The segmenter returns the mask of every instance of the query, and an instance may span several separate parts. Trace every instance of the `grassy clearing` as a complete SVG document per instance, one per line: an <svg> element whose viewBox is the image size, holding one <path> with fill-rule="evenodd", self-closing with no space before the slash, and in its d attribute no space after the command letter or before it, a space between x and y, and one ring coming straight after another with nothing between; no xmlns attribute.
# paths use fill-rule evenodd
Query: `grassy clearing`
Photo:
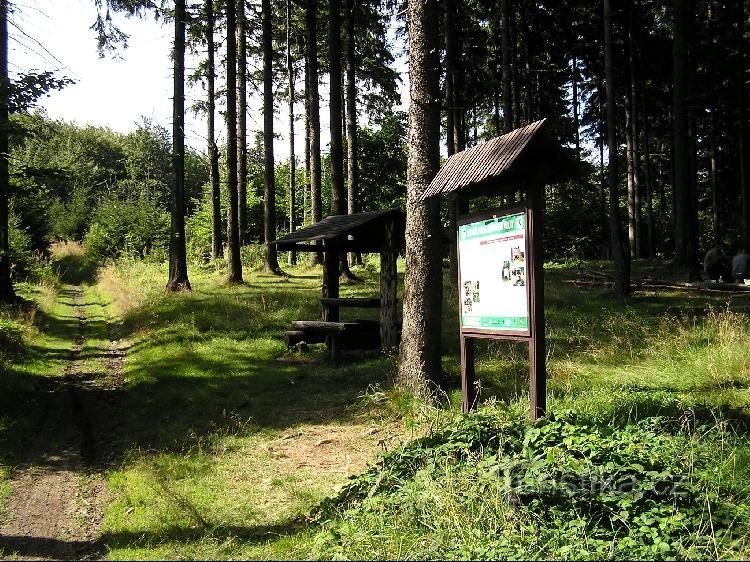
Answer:
<svg viewBox="0 0 750 562"><path fill-rule="evenodd" d="M319 315L320 271L296 268L281 279L246 270L246 285L226 285L222 269L191 269L192 293L168 294L162 290L167 266L135 261L101 269L97 283L84 286L92 369L108 339L106 319L119 315L117 330L127 352L124 387L119 393L108 430L114 463L107 476L112 500L106 511L103 540L111 558L329 558L538 557L575 558L620 557L739 557L749 555L743 540L750 518L747 483L750 478L750 446L747 439L750 364L748 299L707 298L676 293L638 294L626 305L600 290L583 290L563 282L575 272L560 267L547 274L550 409L556 413L541 436L527 425L527 361L524 347L483 342L478 349L483 408L478 416L454 416L461 395L456 387L447 391L443 407L427 409L393 388L394 359L375 355L350 356L339 369L326 364L321 348L304 355L287 351L280 336L291 321ZM686 478L691 486L686 500L663 501L647 495L628 507L626 496L581 495L570 498L552 488L514 497L501 477L510 465L525 467L522 473L609 476L653 471L652 479ZM457 384L456 299L447 296L444 306L444 367ZM30 374L51 346L38 343L56 332L14 319L27 332L26 342L40 347L39 357L25 356L22 369ZM376 272L362 268L363 283L343 285L343 295L377 295ZM33 296L49 306L54 306L54 291ZM503 448L486 435L505 436L513 443ZM385 450L394 451L372 469L365 469ZM400 443L426 435L404 447Z"/></svg>
<svg viewBox="0 0 750 562"><path fill-rule="evenodd" d="M288 352L280 336L292 320L319 316L320 279L317 271L300 268L284 279L247 271L245 285L225 285L222 271L193 271L190 278L196 290L188 294L166 294L153 280L166 277L162 266L138 262L108 268L100 273L100 290L111 295L122 316L122 331L127 337L126 388L120 399L115 447L122 462L107 478L116 498L107 511L104 540L112 558L173 557L265 557L303 555L307 543L300 519L351 475L363 469L385 445L394 445L406 432L400 423L399 400L362 400L370 388L390 388L394 360L374 354L356 356L337 369L327 364L322 348L307 355ZM364 269L358 272L367 281L345 286L341 293L368 295L378 292L374 273Z"/></svg>

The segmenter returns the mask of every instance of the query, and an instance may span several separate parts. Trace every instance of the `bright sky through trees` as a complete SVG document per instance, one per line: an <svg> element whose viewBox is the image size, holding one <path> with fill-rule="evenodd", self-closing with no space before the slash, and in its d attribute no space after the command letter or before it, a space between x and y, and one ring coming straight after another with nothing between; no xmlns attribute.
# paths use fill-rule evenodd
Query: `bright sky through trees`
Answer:
<svg viewBox="0 0 750 562"><path fill-rule="evenodd" d="M52 118L109 127L120 132L129 132L143 116L167 128L171 128L172 66L170 58L173 29L149 16L143 20L115 15L118 26L130 36L127 48L101 59L97 54L95 32L89 28L97 17L93 0L19 0L11 20L10 69L11 73L32 70L58 70L60 75L74 79L76 83L42 100L41 105ZM198 150L205 151L205 125L203 116L196 117L188 110L186 122L186 142ZM249 92L248 127L249 143L253 141L253 133L262 129L261 99L250 87ZM328 135L327 84L321 86L321 127L323 152L327 152ZM200 84L186 89L186 108L206 94ZM275 131L288 131L286 111L277 111ZM288 158L287 139L278 138L274 145L279 158ZM408 94L407 78L403 73L402 106ZM302 155L303 135L297 134L297 153ZM187 73L191 72L197 61L187 56ZM217 117L218 134L223 137L223 118ZM224 76L218 76L217 87L223 87ZM396 63L402 68L405 60L401 56ZM223 112L222 100L218 100L217 108ZM298 108L298 116L303 114L301 102Z"/></svg>

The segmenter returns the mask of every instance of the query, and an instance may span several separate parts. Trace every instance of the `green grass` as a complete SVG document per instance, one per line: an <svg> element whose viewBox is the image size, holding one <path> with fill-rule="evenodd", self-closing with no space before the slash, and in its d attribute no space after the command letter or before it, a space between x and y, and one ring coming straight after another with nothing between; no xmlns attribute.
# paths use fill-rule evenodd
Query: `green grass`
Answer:
<svg viewBox="0 0 750 562"><path fill-rule="evenodd" d="M374 354L349 356L339 368L329 365L320 346L307 355L286 350L281 336L291 321L319 316L320 270L293 267L286 278L245 271L245 285L226 285L223 269L191 268L192 293L165 294L166 265L135 261L104 268L95 284L84 285L88 338L83 355L88 370L102 372L102 352L109 344L108 323L117 314L116 330L126 352L124 388L117 392L107 433L112 463L106 475L111 497L103 525L103 541L113 559L373 557L393 558L527 556L578 558L621 555L632 550L603 550L595 535L596 524L585 513L566 511L557 519L540 519L534 509L509 503L502 489L484 477L491 455L449 456L400 477L393 485L377 489L368 501L334 505L327 518L310 522L306 517L387 449L400 453L402 441L422 435L438 435L453 423L459 399L458 376L457 300L446 291L443 334L444 368L454 384L438 408L424 407L393 387L395 359ZM706 297L681 293L637 294L626 304L600 289L581 289L566 283L576 272L561 266L548 269L546 286L548 338L549 405L552 412L573 411L589 428L592 444L609 438L610 428L622 428L617 444L629 435L648 440L638 424L655 415L688 430L657 433L662 468L692 475L705 497L722 497L736 520L724 535L696 524L679 539L683 555L721 557L748 555L743 543L730 537L750 521L747 498L750 452L746 432L750 391L749 300ZM59 374L70 346L71 303L63 284L56 300L53 289L23 288L39 305L31 312L5 311L2 317L22 333L24 357L9 369L28 397L39 379ZM498 424L512 423L527 431L528 392L527 353L522 345L480 342L477 354L483 412ZM376 271L360 268L361 283L342 285L342 295L374 296L378 291ZM3 416L0 440L24 434L20 411ZM712 551L702 544L690 551L690 537L703 533L721 542ZM88 277L71 257L65 265L80 280ZM45 322L27 318L31 314L43 315ZM557 526L563 519L572 521L570 528Z"/></svg>

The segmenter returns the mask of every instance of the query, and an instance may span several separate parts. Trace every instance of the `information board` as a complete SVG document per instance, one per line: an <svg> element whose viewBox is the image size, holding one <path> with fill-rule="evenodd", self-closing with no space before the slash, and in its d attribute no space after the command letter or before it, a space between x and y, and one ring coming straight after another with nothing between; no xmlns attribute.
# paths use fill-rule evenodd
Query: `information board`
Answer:
<svg viewBox="0 0 750 562"><path fill-rule="evenodd" d="M527 215L525 210L497 216L460 224L458 230L460 318L462 330L471 329L493 332L529 333L529 303L527 281Z"/></svg>

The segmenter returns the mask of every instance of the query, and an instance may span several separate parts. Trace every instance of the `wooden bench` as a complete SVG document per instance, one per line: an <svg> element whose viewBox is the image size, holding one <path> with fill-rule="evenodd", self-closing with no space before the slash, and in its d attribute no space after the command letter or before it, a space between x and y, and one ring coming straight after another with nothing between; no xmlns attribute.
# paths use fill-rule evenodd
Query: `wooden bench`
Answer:
<svg viewBox="0 0 750 562"><path fill-rule="evenodd" d="M329 351L329 356L337 365L340 360L340 353L342 348L353 349L377 349L380 345L379 321L375 320L357 320L348 322L306 321L292 321L293 330L285 332L284 337L288 346L292 347L301 342L310 343L326 343Z"/></svg>

